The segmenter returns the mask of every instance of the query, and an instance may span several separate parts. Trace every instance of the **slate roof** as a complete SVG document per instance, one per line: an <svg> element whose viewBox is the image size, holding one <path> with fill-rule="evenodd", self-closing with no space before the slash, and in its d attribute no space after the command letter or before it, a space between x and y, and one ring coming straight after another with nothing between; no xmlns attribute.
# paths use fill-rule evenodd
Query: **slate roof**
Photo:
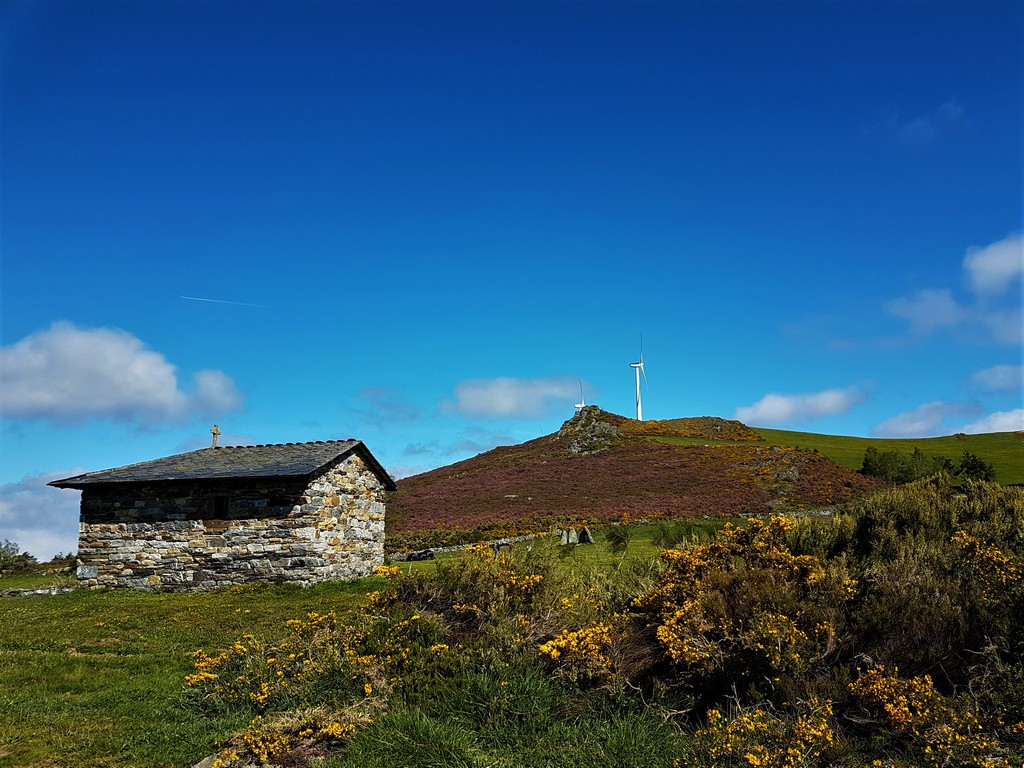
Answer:
<svg viewBox="0 0 1024 768"><path fill-rule="evenodd" d="M351 452L356 452L378 476L389 490L394 490L395 484L393 480L360 440L345 440L208 448L111 469L93 472L50 482L51 487L80 489L107 484L205 480L293 477L308 477Z"/></svg>

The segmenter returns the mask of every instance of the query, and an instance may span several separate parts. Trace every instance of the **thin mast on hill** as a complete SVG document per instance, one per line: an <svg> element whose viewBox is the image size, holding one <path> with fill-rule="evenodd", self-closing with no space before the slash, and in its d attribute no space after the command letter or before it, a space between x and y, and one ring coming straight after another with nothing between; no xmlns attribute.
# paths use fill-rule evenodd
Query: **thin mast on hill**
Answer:
<svg viewBox="0 0 1024 768"><path fill-rule="evenodd" d="M575 404L575 408L579 411L586 407L585 401L582 384L582 381L580 380L581 399L580 403Z"/></svg>

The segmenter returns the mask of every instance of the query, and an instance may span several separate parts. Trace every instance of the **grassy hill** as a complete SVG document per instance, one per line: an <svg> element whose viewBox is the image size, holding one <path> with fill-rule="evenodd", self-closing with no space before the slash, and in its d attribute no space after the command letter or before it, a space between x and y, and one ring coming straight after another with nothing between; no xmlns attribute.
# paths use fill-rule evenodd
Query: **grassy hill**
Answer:
<svg viewBox="0 0 1024 768"><path fill-rule="evenodd" d="M1005 485L1024 484L1024 439L1019 432L1007 432L925 438L864 438L761 428L749 428L756 438L770 445L802 448L819 452L842 466L855 470L861 468L866 448L873 447L880 451L894 451L910 453L919 448L928 457L945 457L957 462L965 450L992 464L996 474L996 480ZM652 430L650 437L659 441L679 445L703 444L707 440L703 438L672 435L658 435Z"/></svg>
<svg viewBox="0 0 1024 768"><path fill-rule="evenodd" d="M872 446L881 451L897 451L909 453L918 448L929 457L946 457L956 462L966 450L991 463L995 469L997 481L1006 485L1024 483L1024 441L1019 433L1009 432L927 438L899 439L889 438L863 438L825 435L812 433L765 429L756 429L757 434L766 442L773 445L794 445L819 451L837 463L852 469L860 469L866 449Z"/></svg>

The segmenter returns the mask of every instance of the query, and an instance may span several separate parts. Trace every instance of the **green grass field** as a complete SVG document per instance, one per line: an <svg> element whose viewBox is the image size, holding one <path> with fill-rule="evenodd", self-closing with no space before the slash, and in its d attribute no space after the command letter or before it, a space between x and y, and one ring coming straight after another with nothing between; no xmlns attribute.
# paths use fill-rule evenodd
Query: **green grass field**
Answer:
<svg viewBox="0 0 1024 768"><path fill-rule="evenodd" d="M216 741L246 723L236 716L209 718L189 706L183 694L183 677L192 671L191 654L197 649L218 650L246 633L276 638L285 634L284 622L309 611L348 610L381 580L366 579L350 583L328 583L309 588L269 585L196 594L170 594L81 590L53 596L0 597L0 766L157 768L190 766L212 751ZM11 587L10 578L0 579L0 589Z"/></svg>
<svg viewBox="0 0 1024 768"><path fill-rule="evenodd" d="M7 590L26 590L46 588L57 586L71 585L75 584L75 577L73 573L57 574L32 570L24 572L11 574L0 577L0 589Z"/></svg>
<svg viewBox="0 0 1024 768"><path fill-rule="evenodd" d="M718 530L729 520L725 518L695 519L687 519L666 521L663 527L656 523L628 525L629 541L624 552L614 553L607 544L608 535L614 526L596 527L591 530L595 540L593 545L568 546L562 549L564 559L569 565L584 568L594 567L608 569L616 568L623 561L657 558L660 550L666 545L659 541L659 535L667 527L669 533L681 538L703 540L709 538L712 532ZM437 563L462 556L459 552L439 554L435 560L396 563L406 573L435 572Z"/></svg>

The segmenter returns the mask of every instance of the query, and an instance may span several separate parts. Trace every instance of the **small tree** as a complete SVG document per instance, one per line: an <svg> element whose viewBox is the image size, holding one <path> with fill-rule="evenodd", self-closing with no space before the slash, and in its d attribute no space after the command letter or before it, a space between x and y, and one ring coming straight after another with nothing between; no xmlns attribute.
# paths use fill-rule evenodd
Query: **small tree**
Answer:
<svg viewBox="0 0 1024 768"><path fill-rule="evenodd" d="M958 474L966 478L987 481L995 481L995 472L992 464L965 450L963 453L958 470Z"/></svg>
<svg viewBox="0 0 1024 768"><path fill-rule="evenodd" d="M28 567L36 562L36 558L28 552L19 552L19 547L17 543L5 539L0 546L0 571L22 569Z"/></svg>

